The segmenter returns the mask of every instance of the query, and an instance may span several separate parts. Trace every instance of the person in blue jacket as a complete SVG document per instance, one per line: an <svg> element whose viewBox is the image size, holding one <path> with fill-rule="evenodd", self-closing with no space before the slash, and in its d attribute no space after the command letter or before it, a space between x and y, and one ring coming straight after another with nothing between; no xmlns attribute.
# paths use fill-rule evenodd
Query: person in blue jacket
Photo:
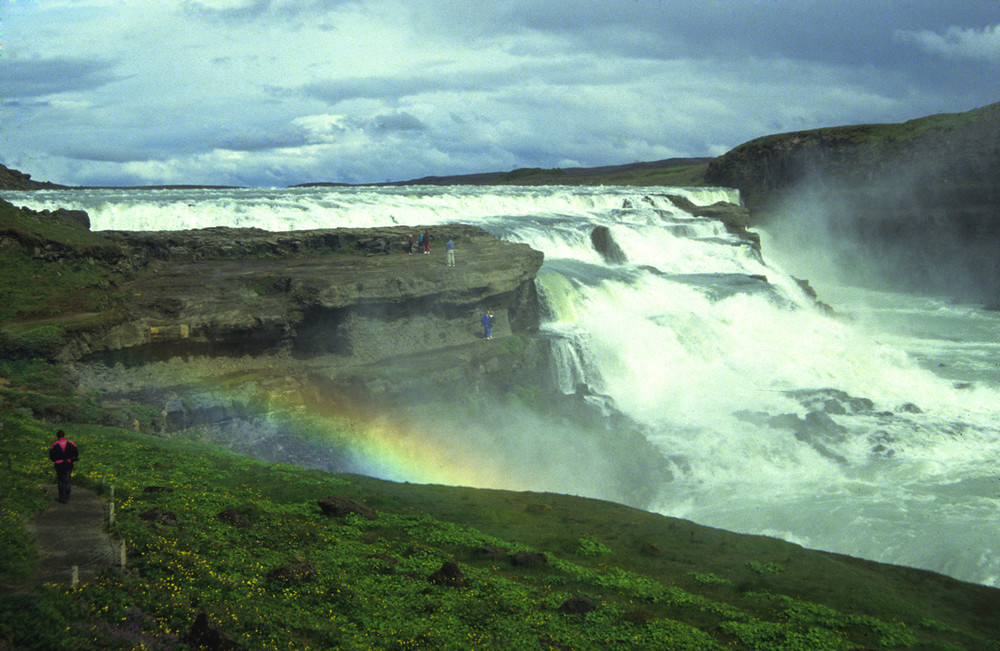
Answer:
<svg viewBox="0 0 1000 651"><path fill-rule="evenodd" d="M482 321L484 328L484 338L488 340L493 338L492 335L492 328L494 316L492 310L488 310L483 316Z"/></svg>
<svg viewBox="0 0 1000 651"><path fill-rule="evenodd" d="M77 446L70 440L66 439L64 431L60 429L57 433L57 440L49 447L49 458L54 464L57 477L58 501L65 504L69 502L71 475L74 463L78 458L79 454Z"/></svg>

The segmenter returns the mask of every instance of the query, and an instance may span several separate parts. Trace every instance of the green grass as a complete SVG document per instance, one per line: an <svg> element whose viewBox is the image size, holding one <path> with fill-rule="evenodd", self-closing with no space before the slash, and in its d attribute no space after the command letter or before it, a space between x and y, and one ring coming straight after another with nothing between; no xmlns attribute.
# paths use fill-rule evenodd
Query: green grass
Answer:
<svg viewBox="0 0 1000 651"><path fill-rule="evenodd" d="M52 481L44 452L55 426L4 411L6 427L0 443L1 582L20 587L0 592L0 648L182 648L181 637L201 610L237 641L253 649L561 648L722 649L988 648L984 633L956 622L948 607L924 606L892 585L892 577L773 540L736 536L608 503L558 495L401 484L254 461L215 447L93 425L60 424L82 449L75 481L82 486L114 485L117 507L113 536L126 541L129 571L110 569L93 582L74 589L30 582L34 549L19 525L48 504L39 486ZM326 517L316 502L331 493L360 500L378 510L377 519ZM268 575L291 562L310 562L316 578L302 583L285 583ZM427 579L447 561L456 562L467 580L461 588L437 585ZM562 614L558 607L575 595L590 598L598 608L587 614ZM548 563L538 567L514 566L507 555L521 550L544 553ZM176 513L177 524L154 523L141 517L153 509ZM231 507L248 519L249 527L234 526L216 516ZM486 555L480 548L504 551Z"/></svg>
<svg viewBox="0 0 1000 651"><path fill-rule="evenodd" d="M115 248L102 237L68 220L51 218L32 211L18 209L0 200L0 286L4 286L4 300L0 305L0 324L15 320L35 320L65 314L98 313L112 310L121 300L112 289L124 280L121 274L105 261L118 255ZM59 265L44 261L44 251L58 251L63 260ZM36 251L43 252L39 258Z"/></svg>

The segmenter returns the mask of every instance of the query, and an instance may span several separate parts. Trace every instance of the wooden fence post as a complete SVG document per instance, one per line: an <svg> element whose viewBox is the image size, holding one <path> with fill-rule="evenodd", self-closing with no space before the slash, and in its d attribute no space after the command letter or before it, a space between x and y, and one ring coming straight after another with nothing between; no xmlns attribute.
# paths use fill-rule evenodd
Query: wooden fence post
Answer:
<svg viewBox="0 0 1000 651"><path fill-rule="evenodd" d="M123 540L120 546L120 566L123 571L126 567L126 546Z"/></svg>
<svg viewBox="0 0 1000 651"><path fill-rule="evenodd" d="M73 565L71 570L71 574L70 585L75 588L79 582L79 568L77 565Z"/></svg>

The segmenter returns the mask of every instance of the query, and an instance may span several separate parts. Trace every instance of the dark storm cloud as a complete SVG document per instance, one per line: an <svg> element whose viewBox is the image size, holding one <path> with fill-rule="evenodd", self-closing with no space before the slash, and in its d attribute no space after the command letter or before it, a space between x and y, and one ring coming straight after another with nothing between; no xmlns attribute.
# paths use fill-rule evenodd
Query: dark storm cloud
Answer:
<svg viewBox="0 0 1000 651"><path fill-rule="evenodd" d="M376 116L372 121L372 126L378 131L384 132L389 131L423 131L427 130L428 126L415 117L405 112L394 112Z"/></svg>
<svg viewBox="0 0 1000 651"><path fill-rule="evenodd" d="M891 37L896 30L940 30L950 25L991 24L1000 19L997 2L989 0L980 2L944 3L937 0L911 0L899 3L880 3L876 9L869 0L839 0L835 2L816 2L808 0L759 0L755 2L728 2L697 0L677 0L655 3L630 0L609 0L598 3L541 3L522 0L514 3L498 3L493 10L496 23L552 33L559 33L591 41L598 35L619 35L602 42L605 48L613 50L620 45L628 52L635 52L635 42L649 45L649 53L658 55L781 56L807 60L846 63L895 60L913 53L900 53Z"/></svg>
<svg viewBox="0 0 1000 651"><path fill-rule="evenodd" d="M273 131L261 130L254 130L231 134L220 139L217 144L218 148L236 151L257 152L314 144L304 131L291 129L278 129Z"/></svg>
<svg viewBox="0 0 1000 651"><path fill-rule="evenodd" d="M216 8L207 3L196 0L187 0L183 5L184 11L189 15L220 22L247 22L266 17L290 19L314 14L319 15L329 13L349 0L313 0L309 1L297 0L247 0L241 3L223 8Z"/></svg>
<svg viewBox="0 0 1000 651"><path fill-rule="evenodd" d="M93 90L123 78L112 73L112 65L106 62L64 58L50 58L29 60L13 59L4 59L2 66L3 73L0 77L0 96L6 100L13 98L43 97L66 92Z"/></svg>

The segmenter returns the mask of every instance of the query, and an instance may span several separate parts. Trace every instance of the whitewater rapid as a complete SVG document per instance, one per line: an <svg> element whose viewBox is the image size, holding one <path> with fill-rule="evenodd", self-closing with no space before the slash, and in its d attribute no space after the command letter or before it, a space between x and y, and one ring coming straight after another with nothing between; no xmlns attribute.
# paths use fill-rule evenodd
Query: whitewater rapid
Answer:
<svg viewBox="0 0 1000 651"><path fill-rule="evenodd" d="M665 194L681 195L699 205L740 201L735 191L722 188L569 188L412 187L408 188L309 188L228 190L102 190L5 193L7 201L37 209L73 208L87 210L94 230L155 230L230 226L282 230L471 222L505 239L526 242L546 255L537 283L545 315L543 330L554 346L552 378L567 394L584 384L634 421L673 463L674 480L659 488L650 510L733 531L775 536L810 547L941 572L968 581L1000 587L997 533L1000 529L1000 427L998 423L1000 317L941 299L855 290L813 282L834 313L817 304L781 266L765 232L762 253L716 221L695 218L675 207ZM626 261L610 264L591 245L591 231L606 226ZM596 496L581 480L580 493Z"/></svg>

